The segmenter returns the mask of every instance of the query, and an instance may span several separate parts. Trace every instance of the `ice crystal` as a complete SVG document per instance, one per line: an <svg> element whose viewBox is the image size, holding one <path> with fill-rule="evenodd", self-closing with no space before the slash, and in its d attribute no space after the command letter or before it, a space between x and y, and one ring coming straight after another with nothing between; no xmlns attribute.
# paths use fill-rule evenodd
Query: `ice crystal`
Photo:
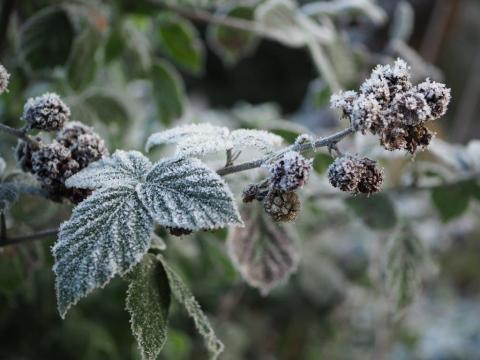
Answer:
<svg viewBox="0 0 480 360"><path fill-rule="evenodd" d="M135 187L139 182L143 182L148 172L152 166L151 162L141 153L137 151L128 151L118 150L111 156L100 160L91 164L83 170L67 179L66 184L69 187L83 188L90 189L95 189L107 187L116 187L120 185Z"/></svg>
<svg viewBox="0 0 480 360"><path fill-rule="evenodd" d="M58 308L62 319L70 307L92 291L97 288L105 286L115 275L125 273L141 260L149 248L151 235L153 228L153 219L138 198L134 190L127 186L109 187L96 191L73 210L72 218L60 226L59 239L53 249L55 264L53 268L56 275L56 286Z"/></svg>
<svg viewBox="0 0 480 360"><path fill-rule="evenodd" d="M170 158L159 162L151 169L146 178L145 184L138 189L138 193L146 207L150 209L153 217L159 224L170 227L177 227L189 230L210 229L222 227L228 224L241 224L241 219L234 202L233 194L228 189L222 178L197 159L182 159Z"/></svg>
<svg viewBox="0 0 480 360"><path fill-rule="evenodd" d="M154 220L163 226L178 227L192 230L217 228L232 224L242 224L231 192L221 178L197 159L167 158L152 166L146 157L136 151L118 151L112 156L95 163L68 179L67 185L97 190L75 209L70 219L61 226L58 241L53 250L56 262L54 268L56 275L58 306L61 315L64 316L69 307L94 289L103 286L116 275L125 273L141 259L150 246Z"/></svg>
<svg viewBox="0 0 480 360"><path fill-rule="evenodd" d="M152 147L163 144L177 144L176 154L180 156L200 156L215 152L235 149L256 148L264 152L269 152L276 146L281 144L282 138L277 135L262 130L246 129L239 129L230 132L226 127L220 127L206 123L204 124L196 124L186 125L153 134L148 139L146 145L146 150L149 151Z"/></svg>

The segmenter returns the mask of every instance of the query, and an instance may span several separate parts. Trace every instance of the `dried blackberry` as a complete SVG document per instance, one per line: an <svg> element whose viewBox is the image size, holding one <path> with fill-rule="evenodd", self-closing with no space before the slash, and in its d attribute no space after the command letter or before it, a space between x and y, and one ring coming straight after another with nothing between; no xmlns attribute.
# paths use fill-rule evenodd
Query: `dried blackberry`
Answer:
<svg viewBox="0 0 480 360"><path fill-rule="evenodd" d="M383 169L378 166L377 162L368 158L362 158L361 162L363 166L363 172L357 187L357 191L361 193L368 194L376 193L380 191L383 184L384 176Z"/></svg>
<svg viewBox="0 0 480 360"><path fill-rule="evenodd" d="M425 99L431 110L431 120L437 119L445 114L448 108L451 98L451 90L443 84L436 82L427 79L425 82L421 83L416 86L416 90L420 93L424 95Z"/></svg>
<svg viewBox="0 0 480 360"><path fill-rule="evenodd" d="M103 139L90 128L91 127L86 126L79 122L69 122L62 131L58 133L56 138L57 142L61 144L70 150L73 158L78 162L80 169L83 169L91 163L98 160L104 156L108 156L108 150Z"/></svg>
<svg viewBox="0 0 480 360"><path fill-rule="evenodd" d="M279 222L287 222L295 220L300 210L301 205L297 194L292 191L288 192L284 192L273 190L265 197L263 203L265 211L274 221Z"/></svg>
<svg viewBox="0 0 480 360"><path fill-rule="evenodd" d="M343 191L350 192L356 192L362 173L363 169L358 157L350 155L346 155L336 159L329 167L327 171L327 176L331 185Z"/></svg>
<svg viewBox="0 0 480 360"><path fill-rule="evenodd" d="M32 155L35 150L30 143L26 142L22 140L19 140L16 147L15 152L15 157L17 163L24 172L32 173Z"/></svg>
<svg viewBox="0 0 480 360"><path fill-rule="evenodd" d="M60 98L56 93L47 93L41 96L29 99L25 105L22 118L26 122L29 129L35 129L47 131L57 131L61 129L66 121L68 121L71 113L69 108Z"/></svg>
<svg viewBox="0 0 480 360"><path fill-rule="evenodd" d="M306 159L299 153L295 151L288 151L278 160L269 167L271 175L270 180L273 188L280 191L285 192L292 191L303 186L308 180L312 165L312 161Z"/></svg>

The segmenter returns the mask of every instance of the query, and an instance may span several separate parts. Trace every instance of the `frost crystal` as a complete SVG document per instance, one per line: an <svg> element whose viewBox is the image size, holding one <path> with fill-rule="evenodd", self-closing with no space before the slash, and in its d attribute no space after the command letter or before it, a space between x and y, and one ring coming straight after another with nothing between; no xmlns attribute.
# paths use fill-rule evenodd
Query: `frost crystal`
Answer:
<svg viewBox="0 0 480 360"><path fill-rule="evenodd" d="M174 228L180 228L189 230L212 229L223 227L228 224L242 224L240 216L234 202L233 194L229 191L223 179L197 159L166 159L157 163L148 174L144 185L138 189L139 196L154 218L159 224Z"/></svg>
<svg viewBox="0 0 480 360"><path fill-rule="evenodd" d="M307 160L299 153L295 151L288 151L278 160L269 166L269 170L271 174L271 182L274 189L285 192L291 191L303 187L308 180L312 164L312 160Z"/></svg>
<svg viewBox="0 0 480 360"><path fill-rule="evenodd" d="M215 152L224 151L231 149L257 148L264 152L270 152L272 148L281 144L282 138L274 134L261 130L239 129L231 132L225 127L219 127L207 123L203 124L195 124L187 125L152 134L147 141L145 150L149 151L152 147L163 144L177 144L177 149L176 154L179 156L200 156Z"/></svg>
<svg viewBox="0 0 480 360"><path fill-rule="evenodd" d="M1 94L7 91L10 77L10 75L4 66L0 64L0 94Z"/></svg>
<svg viewBox="0 0 480 360"><path fill-rule="evenodd" d="M428 79L414 87L410 81L410 69L404 60L397 59L393 65L379 65L372 72L371 76L361 85L359 94L352 91L338 93L332 96L331 101L332 107L342 109L345 116L349 117L353 129L364 133L368 132L379 136L382 145L388 150L403 149L413 154L417 149L426 147L434 135L423 125L428 121L437 119L445 114L451 98L449 89L443 84L433 82Z"/></svg>
<svg viewBox="0 0 480 360"><path fill-rule="evenodd" d="M61 129L70 116L70 109L60 98L56 93L47 93L38 97L28 99L27 103L25 104L22 119L27 122L29 128L47 131L57 131Z"/></svg>

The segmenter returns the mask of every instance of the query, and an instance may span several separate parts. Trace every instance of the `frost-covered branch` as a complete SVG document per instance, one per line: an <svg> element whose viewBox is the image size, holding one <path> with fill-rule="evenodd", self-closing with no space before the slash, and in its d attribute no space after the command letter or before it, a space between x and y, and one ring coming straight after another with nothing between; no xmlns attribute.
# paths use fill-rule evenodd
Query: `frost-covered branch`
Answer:
<svg viewBox="0 0 480 360"><path fill-rule="evenodd" d="M6 236L5 237L0 243L0 247L2 247L10 245L14 245L22 243L29 241L40 240L54 236L56 236L58 232L58 228L54 229L49 229L26 235L19 236L10 238Z"/></svg>
<svg viewBox="0 0 480 360"><path fill-rule="evenodd" d="M25 133L23 130L14 128L11 127L0 123L0 131L18 138L30 144L33 148L38 148L40 144Z"/></svg>
<svg viewBox="0 0 480 360"><path fill-rule="evenodd" d="M303 152L314 149L318 149L322 147L328 147L333 145L337 143L345 137L354 132L353 128L347 128L328 136L318 139L313 143L305 143L295 144L279 151L278 153L272 156L267 156L255 160L242 163L237 165L225 167L218 170L217 169L217 173L222 176L253 169L261 166L265 163L278 155L280 155L288 151L292 151Z"/></svg>

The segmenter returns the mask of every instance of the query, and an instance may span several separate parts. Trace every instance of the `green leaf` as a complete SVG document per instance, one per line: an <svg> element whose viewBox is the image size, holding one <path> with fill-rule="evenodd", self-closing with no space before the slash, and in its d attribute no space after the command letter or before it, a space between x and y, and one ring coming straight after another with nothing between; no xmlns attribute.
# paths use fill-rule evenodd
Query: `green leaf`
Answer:
<svg viewBox="0 0 480 360"><path fill-rule="evenodd" d="M356 215L363 220L366 225L373 229L380 230L387 230L393 228L397 222L397 215L393 203L387 195L383 194L378 194L371 196L356 195L345 200L347 206L351 208Z"/></svg>
<svg viewBox="0 0 480 360"><path fill-rule="evenodd" d="M278 135L284 139L284 140L292 145L301 133L296 131L280 128L270 128L269 131L274 134Z"/></svg>
<svg viewBox="0 0 480 360"><path fill-rule="evenodd" d="M20 30L19 43L19 52L20 58L25 66L29 69L34 70L49 69L65 64L68 58L73 45L75 34L75 28L73 22L65 8L58 6L52 6L42 10L34 15L26 21Z"/></svg>
<svg viewBox="0 0 480 360"><path fill-rule="evenodd" d="M160 225L192 230L209 229L224 227L230 224L242 224L233 196L226 184L220 176L197 159L168 158L156 163L146 177L145 183L138 191L139 196L154 218Z"/></svg>
<svg viewBox="0 0 480 360"><path fill-rule="evenodd" d="M128 125L130 118L130 114L124 100L119 95L103 90L96 90L87 94L84 99L84 102L95 115L99 121L108 124L114 123L123 127Z"/></svg>
<svg viewBox="0 0 480 360"><path fill-rule="evenodd" d="M198 32L191 22L171 12L162 12L156 19L155 25L158 29L157 33L161 48L174 61L183 68L195 74L199 73L203 70L204 62L204 48Z"/></svg>
<svg viewBox="0 0 480 360"><path fill-rule="evenodd" d="M122 26L121 22L116 22L112 24L109 32L105 46L104 53L105 51L105 61L107 64L116 59L120 57L125 48L126 44L122 31Z"/></svg>
<svg viewBox="0 0 480 360"><path fill-rule="evenodd" d="M22 284L26 277L25 271L22 263L21 258L15 251L9 252L6 251L0 254L0 294L6 295L8 297L12 295Z"/></svg>
<svg viewBox="0 0 480 360"><path fill-rule="evenodd" d="M141 263L136 266L127 276L130 282L127 292L126 307L131 316L131 324L132 332L138 343L142 355L142 359L147 360L155 360L166 342L168 325L168 316L171 296L169 283L167 275L160 261L153 255L147 254Z"/></svg>
<svg viewBox="0 0 480 360"><path fill-rule="evenodd" d="M67 65L67 78L71 87L75 90L79 91L85 89L95 79L98 63L96 56L97 51L102 41L102 35L92 26L87 26L79 36L75 40Z"/></svg>
<svg viewBox="0 0 480 360"><path fill-rule="evenodd" d="M64 317L69 308L96 288L104 287L115 275L121 275L127 272L142 259L150 245L151 234L153 229L153 219L138 198L134 186L118 185L114 187L107 187L96 191L74 209L71 219L61 225L58 240L53 249L55 260L54 271L56 275L56 284L58 308L61 316Z"/></svg>
<svg viewBox="0 0 480 360"><path fill-rule="evenodd" d="M153 85L153 91L154 99L157 105L158 113L161 121L166 125L170 125L173 119L179 118L183 114L185 101L184 88L182 80L175 69L169 64L163 61L159 61L153 65L151 72L151 78Z"/></svg>
<svg viewBox="0 0 480 360"><path fill-rule="evenodd" d="M287 279L297 268L299 260L299 255L297 250L285 227L274 223L265 217L262 213L263 209L257 208L257 212L253 209L249 209L250 216L243 215L246 219L245 227L232 229L227 240L228 253L236 267L246 281L252 286L260 289L261 293L265 295L274 287Z"/></svg>
<svg viewBox="0 0 480 360"><path fill-rule="evenodd" d="M191 292L180 277L166 262L163 257L158 256L163 265L169 281L170 288L177 301L183 304L189 315L194 321L196 328L203 337L207 348L211 354L213 359L217 359L224 349L223 343L218 339L205 314Z"/></svg>
<svg viewBox="0 0 480 360"><path fill-rule="evenodd" d="M421 241L409 227L403 225L400 230L393 235L389 243L386 262L386 281L387 291L394 302L397 309L401 309L411 304L414 299L419 286L423 267L427 258L425 249Z"/></svg>
<svg viewBox="0 0 480 360"><path fill-rule="evenodd" d="M319 174L323 175L326 171L329 166L333 161L332 157L331 156L327 154L319 153L314 158L313 163L313 167L315 171Z"/></svg>
<svg viewBox="0 0 480 360"><path fill-rule="evenodd" d="M470 197L475 194L471 191L475 189L472 184L462 182L460 183L435 187L431 192L431 199L433 204L439 212L442 221L446 222L455 218L463 214L468 208Z"/></svg>
<svg viewBox="0 0 480 360"><path fill-rule="evenodd" d="M151 53L150 42L147 36L144 32L140 31L133 21L129 20L122 23L122 35L126 44L123 51L124 69L130 78L141 78L149 76L152 65L152 57Z"/></svg>
<svg viewBox="0 0 480 360"><path fill-rule="evenodd" d="M222 25L210 23L207 30L207 39L212 50L223 60L226 65L231 66L235 65L240 60L244 57L250 55L255 49L258 44L258 39L253 32L243 31ZM238 18L248 20L252 20L254 14L254 10L252 7L244 6L237 6L231 8L226 11L222 11L218 16L226 16L230 18Z"/></svg>

